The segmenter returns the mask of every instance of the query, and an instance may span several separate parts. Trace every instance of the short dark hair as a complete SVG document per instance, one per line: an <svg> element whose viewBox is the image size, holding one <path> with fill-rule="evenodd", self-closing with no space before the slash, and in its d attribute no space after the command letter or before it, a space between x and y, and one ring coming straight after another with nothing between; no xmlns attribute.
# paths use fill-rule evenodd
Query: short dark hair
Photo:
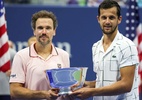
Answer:
<svg viewBox="0 0 142 100"><path fill-rule="evenodd" d="M117 9L117 16L120 17L121 15L121 10L120 6L116 1L112 0L105 0L99 5L98 10L98 16L100 16L100 9L110 9L108 8L116 7Z"/></svg>
<svg viewBox="0 0 142 100"><path fill-rule="evenodd" d="M35 13L34 13L31 20L31 25L34 30L36 26L36 22L38 18L51 18L53 21L53 25L54 29L56 29L58 25L58 22L56 16L52 13L54 12L43 10L40 11Z"/></svg>

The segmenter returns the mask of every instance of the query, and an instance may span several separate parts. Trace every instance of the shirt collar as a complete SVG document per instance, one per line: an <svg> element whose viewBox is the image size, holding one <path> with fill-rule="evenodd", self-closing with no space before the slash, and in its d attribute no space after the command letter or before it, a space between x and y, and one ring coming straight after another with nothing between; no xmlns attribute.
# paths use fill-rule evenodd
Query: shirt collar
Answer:
<svg viewBox="0 0 142 100"><path fill-rule="evenodd" d="M118 30L117 33L113 41L107 51L109 51L113 49L116 45L116 44L120 44L119 41L120 40L122 40L123 36ZM103 46L103 35L100 42L100 50L103 51L104 51Z"/></svg>
<svg viewBox="0 0 142 100"><path fill-rule="evenodd" d="M32 57L37 57L38 56L37 52L36 52L34 47L35 43L33 44L29 47L29 55ZM58 52L56 47L52 44L52 46L51 44L52 48L51 55L58 55Z"/></svg>
<svg viewBox="0 0 142 100"><path fill-rule="evenodd" d="M112 43L117 42L117 41L122 39L123 37L123 36L118 30L117 33ZM103 42L103 38L104 38L102 35L101 42L101 46Z"/></svg>

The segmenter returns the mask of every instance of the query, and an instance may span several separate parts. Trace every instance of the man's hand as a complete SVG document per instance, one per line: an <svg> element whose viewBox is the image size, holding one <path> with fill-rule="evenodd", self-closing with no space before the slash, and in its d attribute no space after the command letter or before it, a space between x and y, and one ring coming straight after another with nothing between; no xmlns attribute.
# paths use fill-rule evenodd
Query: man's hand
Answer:
<svg viewBox="0 0 142 100"><path fill-rule="evenodd" d="M82 100L83 99L84 99L88 98L92 96L92 90L93 88L84 87L82 88L81 88L72 92L70 95L71 96L75 97L73 98L78 98Z"/></svg>
<svg viewBox="0 0 142 100"><path fill-rule="evenodd" d="M59 97L58 92L59 94L59 89L53 88L52 89L48 91L46 98L50 100L55 99L57 99Z"/></svg>

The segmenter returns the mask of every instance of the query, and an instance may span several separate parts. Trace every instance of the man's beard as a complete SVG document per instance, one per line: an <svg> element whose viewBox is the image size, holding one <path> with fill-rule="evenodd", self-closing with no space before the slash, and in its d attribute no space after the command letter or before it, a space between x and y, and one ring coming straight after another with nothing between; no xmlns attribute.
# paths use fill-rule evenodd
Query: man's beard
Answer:
<svg viewBox="0 0 142 100"><path fill-rule="evenodd" d="M44 46L50 43L51 42L48 36L45 36L49 39L48 40L47 42L43 42L39 39L42 38L43 34L42 36L40 36L38 40L40 44Z"/></svg>
<svg viewBox="0 0 142 100"><path fill-rule="evenodd" d="M109 35L113 34L115 31L117 27L117 25L114 29L113 27L113 30L109 31L110 32L106 32L103 28L102 30L104 34Z"/></svg>

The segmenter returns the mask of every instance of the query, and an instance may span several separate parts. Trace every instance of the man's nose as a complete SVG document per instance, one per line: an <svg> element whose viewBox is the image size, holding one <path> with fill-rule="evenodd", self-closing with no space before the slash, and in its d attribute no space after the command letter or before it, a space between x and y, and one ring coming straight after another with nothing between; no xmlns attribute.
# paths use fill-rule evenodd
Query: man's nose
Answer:
<svg viewBox="0 0 142 100"><path fill-rule="evenodd" d="M46 33L47 32L46 28L43 28L42 33Z"/></svg>
<svg viewBox="0 0 142 100"><path fill-rule="evenodd" d="M106 20L106 23L110 23L110 19L108 17Z"/></svg>

